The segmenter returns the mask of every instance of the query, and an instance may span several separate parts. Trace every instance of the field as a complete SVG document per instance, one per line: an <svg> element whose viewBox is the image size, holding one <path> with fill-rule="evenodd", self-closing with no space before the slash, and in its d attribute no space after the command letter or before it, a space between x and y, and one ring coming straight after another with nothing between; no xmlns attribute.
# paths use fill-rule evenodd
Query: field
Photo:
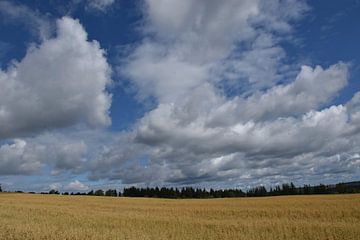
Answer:
<svg viewBox="0 0 360 240"><path fill-rule="evenodd" d="M131 240L152 239L242 239L246 240L263 239L319 239L326 240L337 239L356 240L360 239L360 194L351 195L297 196L258 198L221 199L195 200L179 200L131 198L47 195L15 194L1 193L0 198L0 239L35 240L48 239L70 240L83 239L127 239Z"/></svg>

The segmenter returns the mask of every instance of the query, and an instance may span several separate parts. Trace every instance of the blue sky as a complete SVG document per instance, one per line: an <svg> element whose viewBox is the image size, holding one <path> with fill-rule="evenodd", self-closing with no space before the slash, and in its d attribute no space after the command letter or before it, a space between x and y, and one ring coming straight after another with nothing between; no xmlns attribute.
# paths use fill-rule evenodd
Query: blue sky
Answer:
<svg viewBox="0 0 360 240"><path fill-rule="evenodd" d="M360 131L360 66L359 53L360 31L358 27L360 4L359 0L333 1L245 1L232 0L225 3L201 1L142 0L132 1L119 0L19 1L0 1L0 182L8 190L44 191L54 188L65 191L86 191L92 188L120 187L128 185L162 185L171 186L238 187L245 188L260 184L268 186L290 181L300 184L313 184L360 180Z"/></svg>

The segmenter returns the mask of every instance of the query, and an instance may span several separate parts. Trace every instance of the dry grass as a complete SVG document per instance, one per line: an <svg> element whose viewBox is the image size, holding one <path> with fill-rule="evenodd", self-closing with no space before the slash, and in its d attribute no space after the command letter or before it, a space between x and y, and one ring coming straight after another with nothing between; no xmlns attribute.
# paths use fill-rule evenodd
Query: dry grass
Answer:
<svg viewBox="0 0 360 240"><path fill-rule="evenodd" d="M360 195L297 196L281 197L226 199L192 200L177 200L98 197L13 194L0 194L0 239L36 240L47 239L75 240L80 239L127 239L131 240L152 239L244 239L248 240L263 239L320 239L325 240L337 239L356 240L360 239Z"/></svg>

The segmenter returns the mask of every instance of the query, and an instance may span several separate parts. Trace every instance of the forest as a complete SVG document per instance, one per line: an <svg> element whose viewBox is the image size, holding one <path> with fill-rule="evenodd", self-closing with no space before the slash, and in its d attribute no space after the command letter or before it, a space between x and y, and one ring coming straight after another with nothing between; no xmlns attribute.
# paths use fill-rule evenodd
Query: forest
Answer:
<svg viewBox="0 0 360 240"><path fill-rule="evenodd" d="M114 189L109 189L105 191L101 189L96 190L92 190L88 192L61 192L52 188L49 192L39 192L43 194L81 195L96 196L127 197L137 197L160 198L185 199L193 198L197 199L214 198L250 197L280 196L283 195L301 195L324 194L335 194L356 193L360 193L360 181L355 182L339 183L338 184L328 185L321 184L317 185L304 185L301 187L297 187L292 183L285 183L268 189L263 186L258 186L244 191L240 189L211 189L188 187L177 188L171 187L148 187L144 188L132 186L132 187L125 188L121 191ZM23 193L23 191L14 191L18 193ZM2 192L1 183L0 185L0 192ZM34 194L37 192L27 192Z"/></svg>

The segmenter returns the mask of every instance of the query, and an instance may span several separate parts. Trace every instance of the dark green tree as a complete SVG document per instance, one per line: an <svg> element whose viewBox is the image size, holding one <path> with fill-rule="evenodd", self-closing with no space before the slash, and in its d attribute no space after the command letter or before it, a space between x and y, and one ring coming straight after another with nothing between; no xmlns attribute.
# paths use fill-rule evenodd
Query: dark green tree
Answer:
<svg viewBox="0 0 360 240"><path fill-rule="evenodd" d="M100 189L98 190L96 190L94 194L94 195L99 196L104 196L104 191Z"/></svg>
<svg viewBox="0 0 360 240"><path fill-rule="evenodd" d="M267 195L267 191L265 187L263 186L259 186L251 189L247 192L247 196L252 197L268 196Z"/></svg>
<svg viewBox="0 0 360 240"><path fill-rule="evenodd" d="M119 196L117 194L117 190L113 189L110 189L105 192L105 196L110 196L115 197Z"/></svg>
<svg viewBox="0 0 360 240"><path fill-rule="evenodd" d="M59 194L59 191L55 190L56 189L51 189L49 192L49 194Z"/></svg>

